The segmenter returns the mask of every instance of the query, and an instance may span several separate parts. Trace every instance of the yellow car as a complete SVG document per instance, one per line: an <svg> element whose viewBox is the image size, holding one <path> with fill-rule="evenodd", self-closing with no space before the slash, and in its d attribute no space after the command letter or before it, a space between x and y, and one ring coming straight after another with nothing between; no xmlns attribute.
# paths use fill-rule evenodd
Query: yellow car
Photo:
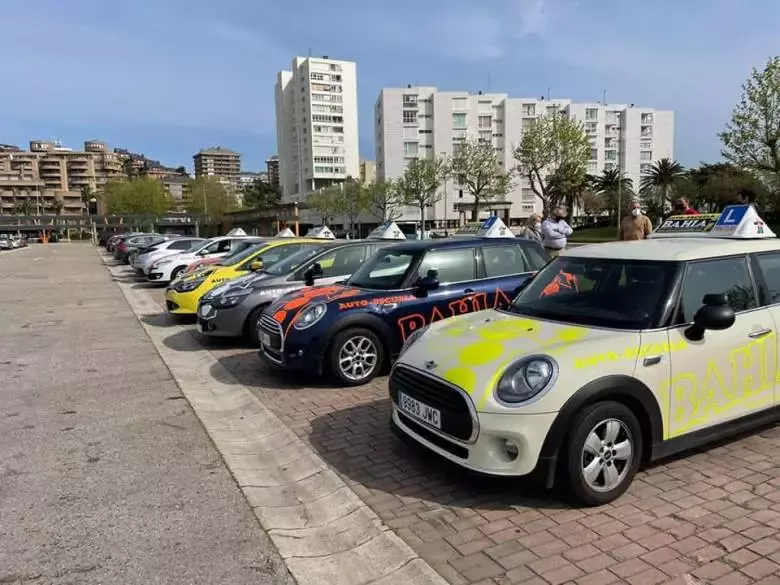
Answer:
<svg viewBox="0 0 780 585"><path fill-rule="evenodd" d="M225 259L214 265L205 267L193 273L184 275L170 284L166 291L166 309L171 315L195 315L200 297L213 288L235 278L260 270L265 266L270 266L303 249L322 243L322 238L285 238L265 242Z"/></svg>

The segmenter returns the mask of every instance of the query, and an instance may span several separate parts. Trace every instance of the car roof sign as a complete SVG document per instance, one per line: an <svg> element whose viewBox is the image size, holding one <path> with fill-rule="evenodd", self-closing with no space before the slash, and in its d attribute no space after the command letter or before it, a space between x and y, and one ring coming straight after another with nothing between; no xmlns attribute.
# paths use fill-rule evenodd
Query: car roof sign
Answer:
<svg viewBox="0 0 780 585"><path fill-rule="evenodd" d="M474 222L464 225L454 236L472 236L490 238L514 238L515 236L512 232L498 216L491 216L480 223Z"/></svg>
<svg viewBox="0 0 780 585"><path fill-rule="evenodd" d="M285 229L280 231L275 237L280 238L292 238L296 237L295 233L289 228L285 228Z"/></svg>
<svg viewBox="0 0 780 585"><path fill-rule="evenodd" d="M775 238L776 235L761 218L753 205L732 205L725 208L721 213L693 215L680 215L670 216L662 222L650 237L655 238L684 237L701 237L739 239L756 239Z"/></svg>
<svg viewBox="0 0 780 585"><path fill-rule="evenodd" d="M235 228L231 230L225 235L230 236L245 236L248 234L241 228Z"/></svg>
<svg viewBox="0 0 780 585"><path fill-rule="evenodd" d="M307 238L324 239L335 239L335 235L327 226L323 225L318 227L313 228L308 231L305 237Z"/></svg>
<svg viewBox="0 0 780 585"><path fill-rule="evenodd" d="M373 240L405 240L406 238L404 234L395 222L390 221L382 224L369 233L366 239Z"/></svg>

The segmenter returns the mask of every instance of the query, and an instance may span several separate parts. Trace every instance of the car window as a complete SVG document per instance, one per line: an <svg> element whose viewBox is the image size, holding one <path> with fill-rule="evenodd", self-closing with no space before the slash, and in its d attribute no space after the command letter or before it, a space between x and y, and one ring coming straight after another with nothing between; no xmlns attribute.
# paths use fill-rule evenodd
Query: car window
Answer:
<svg viewBox="0 0 780 585"><path fill-rule="evenodd" d="M187 250L192 246L193 242L189 240L178 240L170 243L169 249L178 250Z"/></svg>
<svg viewBox="0 0 780 585"><path fill-rule="evenodd" d="M365 259L367 246L360 246L356 245L338 249L322 256L318 261L323 270L323 277L347 276L356 272L360 267Z"/></svg>
<svg viewBox="0 0 780 585"><path fill-rule="evenodd" d="M301 244L287 244L289 245L277 246L269 249L261 253L258 257L253 259L247 263L244 269L248 269L251 263L258 259L262 259L263 265L266 266L271 266L300 251L302 246Z"/></svg>
<svg viewBox="0 0 780 585"><path fill-rule="evenodd" d="M217 253L220 248L220 246L223 242L221 241L217 241L219 242L214 242L207 246L203 251L203 253L208 254L212 254Z"/></svg>
<svg viewBox="0 0 780 585"><path fill-rule="evenodd" d="M780 254L765 254L757 256L758 265L767 286L769 296L768 303L773 304L780 303Z"/></svg>
<svg viewBox="0 0 780 585"><path fill-rule="evenodd" d="M644 329L657 319L667 299L678 265L671 262L647 261L563 256L555 259L542 269L518 295L512 303L511 312L575 324L622 329Z"/></svg>
<svg viewBox="0 0 780 585"><path fill-rule="evenodd" d="M483 260L486 276L490 278L522 273L532 270L522 252L520 246L514 245L504 245L502 246L486 246L482 247Z"/></svg>
<svg viewBox="0 0 780 585"><path fill-rule="evenodd" d="M356 287L379 290L391 290L400 289L403 285L408 273L419 255L408 251L394 250L390 248L385 250L381 250L369 258L349 279L347 284Z"/></svg>
<svg viewBox="0 0 780 585"><path fill-rule="evenodd" d="M418 279L426 276L430 270L435 270L438 274L438 280L442 283L454 283L475 280L475 265L474 260L475 248L460 248L458 249L432 250L427 253L418 270Z"/></svg>
<svg viewBox="0 0 780 585"><path fill-rule="evenodd" d="M736 312L757 308L757 304L746 257L738 258L727 258L690 263L686 268L680 301L679 321L683 323L692 322L695 314L702 306L703 297L708 294L726 294L731 308Z"/></svg>
<svg viewBox="0 0 780 585"><path fill-rule="evenodd" d="M295 253L288 256L283 260L272 265L264 264L263 273L274 275L279 275L288 274L296 270L304 263L323 251L324 246L320 245L315 245L305 244ZM295 280L303 280L303 274L296 274Z"/></svg>
<svg viewBox="0 0 780 585"><path fill-rule="evenodd" d="M526 244L524 245L518 245L518 246L525 257L530 270L537 271L535 270L540 270L548 263L549 259L543 252L540 246L533 244Z"/></svg>

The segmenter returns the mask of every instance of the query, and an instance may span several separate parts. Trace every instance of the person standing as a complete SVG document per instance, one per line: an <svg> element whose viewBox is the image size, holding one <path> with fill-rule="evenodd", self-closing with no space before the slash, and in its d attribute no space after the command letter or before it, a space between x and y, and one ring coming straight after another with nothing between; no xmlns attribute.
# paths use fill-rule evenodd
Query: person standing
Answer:
<svg viewBox="0 0 780 585"><path fill-rule="evenodd" d="M686 198L679 198L675 201L674 208L674 215L700 215L697 210L690 206L690 201Z"/></svg>
<svg viewBox="0 0 780 585"><path fill-rule="evenodd" d="M624 218L621 223L620 234L619 239L625 241L647 239L652 232L652 224L649 218L642 213L640 203L634 202L631 206L631 215Z"/></svg>
<svg viewBox="0 0 780 585"><path fill-rule="evenodd" d="M542 221L542 216L534 212L528 219L525 225L521 231L520 237L538 242L542 241L541 227Z"/></svg>
<svg viewBox="0 0 780 585"><path fill-rule="evenodd" d="M542 245L547 251L550 257L555 257L566 248L568 237L574 232L565 220L566 212L562 207L558 207L554 211L552 218L545 219L541 224L540 229L542 237Z"/></svg>

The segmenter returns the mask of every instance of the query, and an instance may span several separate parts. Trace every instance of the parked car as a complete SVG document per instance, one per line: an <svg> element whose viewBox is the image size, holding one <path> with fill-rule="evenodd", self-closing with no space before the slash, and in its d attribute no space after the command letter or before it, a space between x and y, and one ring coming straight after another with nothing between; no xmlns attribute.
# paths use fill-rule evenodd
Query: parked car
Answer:
<svg viewBox="0 0 780 585"><path fill-rule="evenodd" d="M11 239L8 235L2 234L0 237L0 250L12 250L13 246Z"/></svg>
<svg viewBox="0 0 780 585"><path fill-rule="evenodd" d="M380 228L374 236L366 240L322 242L300 251L279 262L252 274L235 279L206 293L199 301L198 314L198 330L206 336L225 337L244 337L256 347L260 344L260 321L263 310L281 295L314 285L315 281L321 284L333 284L347 279L378 250L405 238L399 229L395 236L391 226L388 230Z"/></svg>
<svg viewBox="0 0 780 585"><path fill-rule="evenodd" d="M507 237L472 237L407 242L381 249L343 284L316 286L282 296L264 312L260 322L261 357L270 365L277 368L331 374L341 385L352 386L366 383L384 370L399 353L404 342L411 334L431 323L453 316L491 308L508 306L521 286L548 261L548 256L538 243Z"/></svg>
<svg viewBox="0 0 780 585"><path fill-rule="evenodd" d="M122 239L114 248L113 257L121 262L127 262L131 253L141 247L164 240L163 236L155 233L144 233Z"/></svg>
<svg viewBox="0 0 780 585"><path fill-rule="evenodd" d="M232 248L229 255L223 257L217 256L209 256L198 258L186 267L182 274L190 274L206 267L214 265L233 256L243 253L247 248L252 247L267 240L267 238L255 237L246 237L245 239L237 242Z"/></svg>
<svg viewBox="0 0 780 585"><path fill-rule="evenodd" d="M138 251L133 260L132 266L138 275L147 275L150 264L156 260L166 255L181 252L186 252L199 247L206 241L204 238L188 237L177 237L159 242Z"/></svg>

